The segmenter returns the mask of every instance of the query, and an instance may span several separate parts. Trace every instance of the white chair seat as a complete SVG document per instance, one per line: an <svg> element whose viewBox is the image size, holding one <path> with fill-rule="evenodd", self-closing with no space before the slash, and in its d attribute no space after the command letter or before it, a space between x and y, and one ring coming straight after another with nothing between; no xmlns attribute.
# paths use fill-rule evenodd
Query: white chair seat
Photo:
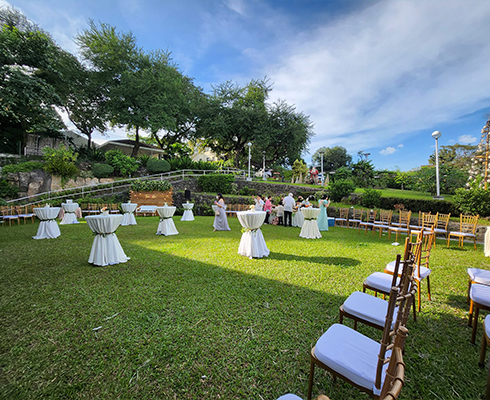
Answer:
<svg viewBox="0 0 490 400"><path fill-rule="evenodd" d="M373 391L375 395L379 395L381 390L375 387L375 381L378 358L381 344L344 325L338 324L334 324L320 337L315 346L315 355L317 359L330 368L348 379L357 385ZM383 368L381 383L382 387L388 365L387 363ZM391 351L388 351L385 355L390 356Z"/></svg>
<svg viewBox="0 0 490 400"><path fill-rule="evenodd" d="M359 223L363 221L359 219L351 219L348 221L352 222L356 222Z"/></svg>
<svg viewBox="0 0 490 400"><path fill-rule="evenodd" d="M391 289L392 282L393 276L389 274L381 272L375 272L367 277L364 284L380 292L388 293ZM400 280L399 276L396 281L396 285L399 285Z"/></svg>
<svg viewBox="0 0 490 400"><path fill-rule="evenodd" d="M414 272L414 276L419 282L421 279L425 279L428 275L430 275L431 271L428 267L420 266L420 275L419 277L418 271L419 267L415 267ZM396 261L391 261L393 262L388 263L385 268L385 272L393 274L394 272ZM401 270L399 270L399 275L401 274Z"/></svg>
<svg viewBox="0 0 490 400"><path fill-rule="evenodd" d="M410 225L410 229L415 229L420 230L425 228L423 226L415 225Z"/></svg>
<svg viewBox="0 0 490 400"><path fill-rule="evenodd" d="M408 231L408 228L404 227L396 227L390 226L390 228L388 228L392 231L399 232L404 232Z"/></svg>
<svg viewBox="0 0 490 400"><path fill-rule="evenodd" d="M473 301L477 303L485 306L490 307L490 286L488 286L480 284L474 284L472 285L471 286L470 293L470 297Z"/></svg>
<svg viewBox="0 0 490 400"><path fill-rule="evenodd" d="M363 319L379 326L384 326L388 308L388 302L380 298L372 296L366 293L355 291L345 301L343 304L344 311L350 314ZM397 317L397 309L395 309L393 317L392 329Z"/></svg>
<svg viewBox="0 0 490 400"><path fill-rule="evenodd" d="M303 400L303 399L296 395L289 393L279 397L277 400Z"/></svg>
<svg viewBox="0 0 490 400"><path fill-rule="evenodd" d="M446 233L447 231L446 229L436 228L434 228L434 232L437 233Z"/></svg>
<svg viewBox="0 0 490 400"><path fill-rule="evenodd" d="M461 232L450 232L450 235L454 235L466 237L475 237L475 235L471 233Z"/></svg>
<svg viewBox="0 0 490 400"><path fill-rule="evenodd" d="M467 271L471 281L485 285L490 286L490 270L485 270L477 268L468 268Z"/></svg>

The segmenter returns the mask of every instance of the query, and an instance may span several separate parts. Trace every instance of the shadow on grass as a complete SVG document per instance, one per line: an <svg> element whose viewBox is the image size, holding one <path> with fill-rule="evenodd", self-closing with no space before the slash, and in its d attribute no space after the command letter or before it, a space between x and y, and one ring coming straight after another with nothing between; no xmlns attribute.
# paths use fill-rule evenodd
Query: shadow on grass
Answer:
<svg viewBox="0 0 490 400"><path fill-rule="evenodd" d="M268 259L275 260L293 261L313 263L321 264L334 265L342 267L353 267L362 263L359 260L351 258L344 257L312 256L302 256L291 254L281 253L275 252L271 252Z"/></svg>

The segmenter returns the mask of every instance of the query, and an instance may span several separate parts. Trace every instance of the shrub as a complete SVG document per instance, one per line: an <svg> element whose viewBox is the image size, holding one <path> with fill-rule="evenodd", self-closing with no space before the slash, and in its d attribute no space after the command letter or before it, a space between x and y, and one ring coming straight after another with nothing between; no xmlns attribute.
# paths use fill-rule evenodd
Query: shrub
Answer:
<svg viewBox="0 0 490 400"><path fill-rule="evenodd" d="M468 190L466 189L457 189L454 198L454 202L455 206L459 209L459 211L465 214L478 214L483 217L490 216L490 190L485 190L482 188L473 188Z"/></svg>
<svg viewBox="0 0 490 400"><path fill-rule="evenodd" d="M0 198L0 206L7 206L8 204L6 200L2 198Z"/></svg>
<svg viewBox="0 0 490 400"><path fill-rule="evenodd" d="M337 181L329 184L328 190L329 196L333 202L340 202L342 198L347 196L355 191L355 186L352 181L346 180L337 180Z"/></svg>
<svg viewBox="0 0 490 400"><path fill-rule="evenodd" d="M458 208L452 203L448 201L443 200L425 199L417 199L382 197L380 204L380 208L389 210L398 208L394 206L400 206L400 202L403 202L403 206L405 210L409 210L413 213L421 211L424 212L430 212L434 214L438 212L446 214L450 213L454 215L459 213Z"/></svg>
<svg viewBox="0 0 490 400"><path fill-rule="evenodd" d="M379 208L379 207L381 203L382 192L374 189L367 188L361 198L361 203L363 207L374 208Z"/></svg>
<svg viewBox="0 0 490 400"><path fill-rule="evenodd" d="M161 173L165 172L170 171L170 164L166 161L162 159L163 160L155 159L157 158L152 158L147 162L146 169L147 169L149 173Z"/></svg>
<svg viewBox="0 0 490 400"><path fill-rule="evenodd" d="M249 188L248 186L244 186L239 192L240 195L245 196L252 196L257 195L257 190L253 188Z"/></svg>
<svg viewBox="0 0 490 400"><path fill-rule="evenodd" d="M43 169L44 165L44 163L43 162L33 161L22 162L24 163L13 164L7 165L2 168L2 173L3 175L7 175L9 173L26 172L30 172L37 169Z"/></svg>
<svg viewBox="0 0 490 400"><path fill-rule="evenodd" d="M78 174L78 169L75 163L77 159L77 153L73 153L72 148L61 146L57 149L46 147L43 149L44 159L45 161L44 170L50 174L59 176L63 178L69 178L73 177Z"/></svg>
<svg viewBox="0 0 490 400"><path fill-rule="evenodd" d="M18 188L9 184L6 180L0 180L0 198L16 198L18 195Z"/></svg>
<svg viewBox="0 0 490 400"><path fill-rule="evenodd" d="M107 164L99 163L97 163L92 166L92 172L94 176L100 179L101 178L106 178L110 176L114 171L114 169L111 165Z"/></svg>
<svg viewBox="0 0 490 400"><path fill-rule="evenodd" d="M133 173L138 169L138 165L136 160L126 155L119 150L114 150L106 151L105 156L106 162L113 167L116 174L120 176L127 176Z"/></svg>
<svg viewBox="0 0 490 400"><path fill-rule="evenodd" d="M205 192L210 192L226 194L230 194L232 191L232 184L235 180L234 175L230 174L229 175L219 174L210 174L206 175L202 175L198 177L197 182L201 189Z"/></svg>
<svg viewBox="0 0 490 400"><path fill-rule="evenodd" d="M146 168L148 163L148 161L152 158L148 155L143 154L137 157L137 162L142 166Z"/></svg>
<svg viewBox="0 0 490 400"><path fill-rule="evenodd" d="M173 189L172 188L171 184L167 181L143 181L137 180L133 182L131 186L131 190L136 192L147 191L167 191L171 189Z"/></svg>
<svg viewBox="0 0 490 400"><path fill-rule="evenodd" d="M93 147L89 148L85 146L81 146L83 147L77 148L78 155L78 159L92 162L97 163L101 163L105 161L105 152L104 150Z"/></svg>

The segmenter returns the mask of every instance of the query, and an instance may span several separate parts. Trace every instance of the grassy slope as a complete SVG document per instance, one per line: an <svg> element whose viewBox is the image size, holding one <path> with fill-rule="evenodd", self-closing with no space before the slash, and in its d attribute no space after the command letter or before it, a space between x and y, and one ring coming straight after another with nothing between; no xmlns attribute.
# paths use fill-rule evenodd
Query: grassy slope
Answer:
<svg viewBox="0 0 490 400"><path fill-rule="evenodd" d="M271 254L269 258L249 260L236 254L241 235L238 220L230 218L231 232L212 232L212 217L199 217L193 222L181 222L175 218L180 235L169 237L156 236L157 217L138 218L138 226L119 227L117 234L126 253L131 259L128 263L99 268L87 264L93 237L86 224L61 226L62 237L52 240L31 240L39 224L0 228L1 320L1 373L0 399L66 398L225 399L274 399L290 390L306 398L310 349L321 334L338 320L338 307L349 294L361 288L363 279L374 271L379 271L403 249L392 246L387 237L380 238L343 228L333 228L318 240L299 239L299 229L265 225L263 232ZM454 242L448 251L440 239L432 258L432 302L427 301L425 281L422 285L423 305L417 323L409 321L409 336L406 350L407 380L401 399L479 399L484 392L487 372L477 367L479 347L470 345L470 330L467 326L468 306L466 302L467 266L489 268L489 259L484 259L482 245L474 252L470 244L460 251ZM367 397L340 381L335 384L326 373L316 370L314 394L326 393L333 399L362 399ZM361 326L360 331L378 339L380 332ZM479 344L482 330L480 325L477 339Z"/></svg>

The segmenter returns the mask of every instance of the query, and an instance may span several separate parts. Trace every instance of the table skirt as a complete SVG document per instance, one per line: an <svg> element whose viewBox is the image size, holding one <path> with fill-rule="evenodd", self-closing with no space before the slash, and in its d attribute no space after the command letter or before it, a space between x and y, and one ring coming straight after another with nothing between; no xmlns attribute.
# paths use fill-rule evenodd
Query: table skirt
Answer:
<svg viewBox="0 0 490 400"><path fill-rule="evenodd" d="M162 235L166 236L171 235L176 235L179 233L176 228L174 222L172 218L167 218L169 219L164 219L159 223L156 235Z"/></svg>
<svg viewBox="0 0 490 400"><path fill-rule="evenodd" d="M315 239L323 237L322 236L320 232L318 227L317 220L315 219L313 220L305 220L304 222L299 236L303 238L311 239Z"/></svg>
<svg viewBox="0 0 490 400"><path fill-rule="evenodd" d="M96 234L92 247L88 262L98 266L104 266L127 262L130 258L126 256L115 233L105 235L101 234Z"/></svg>
<svg viewBox="0 0 490 400"><path fill-rule="evenodd" d="M64 214L60 223L60 225L71 224L75 224L79 223L79 222L75 213L76 212L66 212L65 210Z"/></svg>
<svg viewBox="0 0 490 400"><path fill-rule="evenodd" d="M194 221L195 218L194 217L192 210L184 210L183 217L182 215L181 221Z"/></svg>
<svg viewBox="0 0 490 400"><path fill-rule="evenodd" d="M123 218L121 224L123 226L133 225L137 225L136 219L135 218L134 213L130 212L126 213L123 213Z"/></svg>
<svg viewBox="0 0 490 400"><path fill-rule="evenodd" d="M295 227L302 227L304 222L304 216L302 212L301 211L297 211L299 212L293 213L292 222L292 226Z"/></svg>
<svg viewBox="0 0 490 400"><path fill-rule="evenodd" d="M239 245L238 254L252 258L257 258L266 257L271 253L267 247L261 230L259 229L254 232L252 231L247 231L242 234L242 237Z"/></svg>
<svg viewBox="0 0 490 400"><path fill-rule="evenodd" d="M56 221L54 220L49 220L45 221L41 221L39 226L38 229L36 236L33 236L33 239L47 239L56 238L60 236L61 235L59 227Z"/></svg>

